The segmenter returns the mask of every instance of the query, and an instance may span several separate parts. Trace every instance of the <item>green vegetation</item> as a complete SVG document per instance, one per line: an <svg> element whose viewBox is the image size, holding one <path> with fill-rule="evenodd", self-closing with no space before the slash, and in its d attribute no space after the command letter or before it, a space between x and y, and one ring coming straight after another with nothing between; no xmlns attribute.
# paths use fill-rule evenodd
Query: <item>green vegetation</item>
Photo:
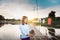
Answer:
<svg viewBox="0 0 60 40"><path fill-rule="evenodd" d="M0 15L0 24L4 23L5 24L20 24L21 19L20 21L20 19L17 20L13 18L14 19L5 19L4 16Z"/></svg>
<svg viewBox="0 0 60 40"><path fill-rule="evenodd" d="M3 20L5 20L4 16L0 15L0 22Z"/></svg>
<svg viewBox="0 0 60 40"><path fill-rule="evenodd" d="M6 22L4 23L9 24L20 24L20 21L22 20L18 19L19 20L13 19L5 19Z"/></svg>

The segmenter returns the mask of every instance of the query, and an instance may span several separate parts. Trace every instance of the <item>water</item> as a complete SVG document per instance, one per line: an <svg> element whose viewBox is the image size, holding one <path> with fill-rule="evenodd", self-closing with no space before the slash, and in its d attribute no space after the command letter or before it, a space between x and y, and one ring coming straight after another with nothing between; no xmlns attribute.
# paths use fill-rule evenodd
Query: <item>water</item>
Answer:
<svg viewBox="0 0 60 40"><path fill-rule="evenodd" d="M6 24L0 28L0 39L20 39L20 35L21 33L19 29L19 25L16 25Z"/></svg>
<svg viewBox="0 0 60 40"><path fill-rule="evenodd" d="M19 39L20 40L20 34L21 36L20 28L19 30L20 25L16 25L7 24L3 25L0 29L0 39ZM38 27L34 27L42 33L42 35L47 35L49 37L50 36L48 32L48 28L39 26L36 26ZM55 29L55 35L58 35L56 36L60 35L60 29Z"/></svg>

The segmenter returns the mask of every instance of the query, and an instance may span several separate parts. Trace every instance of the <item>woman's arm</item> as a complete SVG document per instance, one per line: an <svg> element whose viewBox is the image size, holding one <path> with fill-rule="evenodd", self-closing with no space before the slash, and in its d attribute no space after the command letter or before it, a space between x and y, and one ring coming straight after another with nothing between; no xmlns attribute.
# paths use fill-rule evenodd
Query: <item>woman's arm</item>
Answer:
<svg viewBox="0 0 60 40"><path fill-rule="evenodd" d="M35 34L35 32L33 26L29 25L30 29L28 36L34 36Z"/></svg>

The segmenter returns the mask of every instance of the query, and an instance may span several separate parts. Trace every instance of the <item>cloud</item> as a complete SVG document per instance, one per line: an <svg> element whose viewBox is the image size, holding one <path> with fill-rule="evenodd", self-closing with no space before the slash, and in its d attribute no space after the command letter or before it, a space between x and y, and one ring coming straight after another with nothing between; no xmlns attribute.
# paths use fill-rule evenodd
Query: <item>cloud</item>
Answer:
<svg viewBox="0 0 60 40"><path fill-rule="evenodd" d="M3 15L5 18L16 18L16 19L21 19L21 17L25 15L29 17L29 19L35 18L34 17L43 18L48 16L48 14L51 10L55 10L56 11L56 16L60 16L59 13L60 13L60 6L49 7L49 8L41 9L40 7L38 7L38 10L37 10L37 6L34 5L32 5L28 3L27 0L26 1L27 3L24 2L24 0L20 0L20 2L19 2L19 0L17 2L15 1L15 2L11 2L10 3L8 2L8 3L3 3L2 5L0 5L0 15ZM37 11L38 11L38 14ZM21 3L20 3L21 2Z"/></svg>
<svg viewBox="0 0 60 40"><path fill-rule="evenodd" d="M17 0L17 2L15 1L14 2L10 2L11 0L8 1L8 3L2 3L2 5L0 5L0 15L3 15L5 18L16 18L17 19L21 18L24 15L28 16L29 18L33 18L34 17L33 15L35 15L33 14L33 5L30 5L28 4L27 0L25 0L26 2L24 2L24 0L20 0L21 3L19 3L19 0ZM26 2L27 2L27 3Z"/></svg>
<svg viewBox="0 0 60 40"><path fill-rule="evenodd" d="M56 15L55 13L56 17L60 17L60 6L54 6L52 7L51 7L44 9L39 10L39 17L42 18L48 17L48 15L52 10L57 12L56 13Z"/></svg>

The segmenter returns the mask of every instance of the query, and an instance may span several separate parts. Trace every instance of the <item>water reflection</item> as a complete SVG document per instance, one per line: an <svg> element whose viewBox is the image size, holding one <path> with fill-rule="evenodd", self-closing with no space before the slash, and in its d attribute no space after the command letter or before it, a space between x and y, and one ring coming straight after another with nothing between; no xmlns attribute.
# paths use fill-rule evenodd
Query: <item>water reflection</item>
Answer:
<svg viewBox="0 0 60 40"><path fill-rule="evenodd" d="M3 24L5 25L1 25L0 32L0 39L12 39L10 40L15 39L15 40L18 39L20 40L20 33L21 35L20 28L19 30L20 25L16 25L8 24ZM48 32L48 28L39 26L36 26L36 27L42 34L47 36L50 37L49 33ZM60 29L55 29L55 35L58 35L56 36L60 35L59 31L60 33Z"/></svg>
<svg viewBox="0 0 60 40"><path fill-rule="evenodd" d="M4 24L5 23L0 22L0 26L1 28Z"/></svg>
<svg viewBox="0 0 60 40"><path fill-rule="evenodd" d="M19 29L19 25L15 25L7 24L3 24L5 25L1 27L0 30L0 39L4 40L7 39L5 40L12 39L10 40L14 39L17 40L15 39L20 39L20 35L21 33Z"/></svg>

